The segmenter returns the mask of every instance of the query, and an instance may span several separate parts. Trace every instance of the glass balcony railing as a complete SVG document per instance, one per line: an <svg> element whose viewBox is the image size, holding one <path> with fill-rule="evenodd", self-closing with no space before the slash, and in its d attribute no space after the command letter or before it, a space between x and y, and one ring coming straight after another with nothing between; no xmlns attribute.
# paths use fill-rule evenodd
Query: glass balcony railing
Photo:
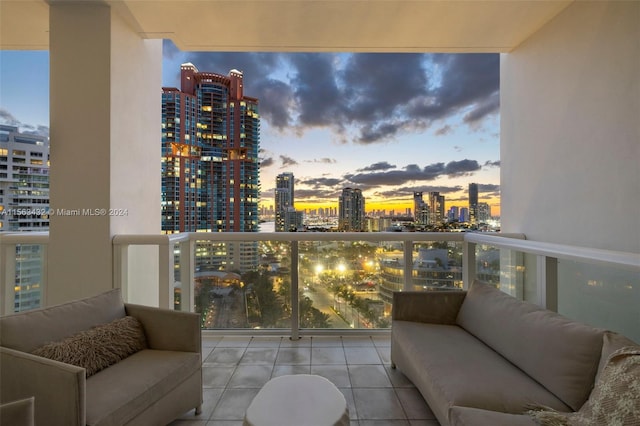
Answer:
<svg viewBox="0 0 640 426"><path fill-rule="evenodd" d="M640 260L638 254L607 251L528 241L523 236L485 233L185 233L170 235L118 235L113 238L115 270L114 285L122 288L125 299L137 289L129 284L129 268L135 265L141 246L152 246L159 265L157 290L159 306L201 313L203 329L237 333L246 330L292 335L320 333L384 330L389 328L393 291L452 291L464 289L476 278L489 282L517 298L535 303L585 323L617 331L640 341L640 318L636 312L640 302ZM47 233L0 234L0 259L3 314L46 305L46 267Z"/></svg>
<svg viewBox="0 0 640 426"><path fill-rule="evenodd" d="M13 233L0 233L0 279L2 283L0 287L0 314L35 309L45 305L46 265L48 238L48 233L44 232Z"/></svg>

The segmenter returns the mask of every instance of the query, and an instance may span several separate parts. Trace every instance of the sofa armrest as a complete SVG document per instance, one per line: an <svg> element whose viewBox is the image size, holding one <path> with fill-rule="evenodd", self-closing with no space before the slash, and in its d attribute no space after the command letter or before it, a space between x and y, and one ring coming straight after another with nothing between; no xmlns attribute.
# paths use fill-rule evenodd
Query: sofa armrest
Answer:
<svg viewBox="0 0 640 426"><path fill-rule="evenodd" d="M3 402L26 398L35 397L35 423L39 425L64 426L82 426L86 424L85 402L86 380L84 368L71 365L8 348L0 347L0 393Z"/></svg>
<svg viewBox="0 0 640 426"><path fill-rule="evenodd" d="M201 319L200 314L125 303L126 314L135 317L142 323L149 347L153 349L192 352L196 352L201 353Z"/></svg>
<svg viewBox="0 0 640 426"><path fill-rule="evenodd" d="M0 424L6 424L16 426L35 426L34 411L34 397L24 399L0 404Z"/></svg>
<svg viewBox="0 0 640 426"><path fill-rule="evenodd" d="M440 324L455 324L458 312L466 295L466 291L426 291L422 292L414 291L408 291L404 292L393 292L393 299L392 320Z"/></svg>

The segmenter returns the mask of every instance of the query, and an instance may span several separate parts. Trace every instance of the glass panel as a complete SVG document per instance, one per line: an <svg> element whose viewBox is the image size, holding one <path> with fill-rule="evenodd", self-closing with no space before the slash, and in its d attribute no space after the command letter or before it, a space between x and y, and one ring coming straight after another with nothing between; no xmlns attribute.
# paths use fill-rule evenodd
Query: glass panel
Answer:
<svg viewBox="0 0 640 426"><path fill-rule="evenodd" d="M605 328L618 332L636 341L640 341L640 274L622 269L565 260L558 260L558 312L578 321Z"/></svg>
<svg viewBox="0 0 640 426"><path fill-rule="evenodd" d="M501 267L507 265L501 265L500 249L493 246L477 244L476 247L476 278L487 283L500 287Z"/></svg>
<svg viewBox="0 0 640 426"><path fill-rule="evenodd" d="M227 242L197 241L195 249L195 311L201 313L203 320L203 328L290 328L290 312L284 294L288 294L287 285L290 275L290 256L288 243L252 242Z"/></svg>
<svg viewBox="0 0 640 426"><path fill-rule="evenodd" d="M439 242L417 243L414 244L413 256L413 276L412 278L413 290L441 290L462 289L463 285L462 256L462 242L457 242L437 241Z"/></svg>
<svg viewBox="0 0 640 426"><path fill-rule="evenodd" d="M182 285L180 273L180 266L181 244L175 244L174 247L173 259L174 281L174 310L188 310L188 308L182 308ZM189 285L186 282L185 285Z"/></svg>
<svg viewBox="0 0 640 426"><path fill-rule="evenodd" d="M43 258L45 249L44 246L36 244L18 244L16 248L15 279L15 293L14 312L25 311L42 307L43 282Z"/></svg>
<svg viewBox="0 0 640 426"><path fill-rule="evenodd" d="M525 261L525 257L523 253L507 249L500 249L490 245L478 244L476 247L476 278L495 286L506 293L523 300L525 299L524 277L526 270L528 278L532 278L532 288L535 296L535 256L532 260L531 268Z"/></svg>
<svg viewBox="0 0 640 426"><path fill-rule="evenodd" d="M298 246L298 291L299 325L301 329L314 329L389 328L391 324L392 296L394 291L401 291L405 288L404 243L400 241L369 242L365 241L299 241ZM241 242L225 242L197 241L195 248L194 309L202 315L203 328L231 329L238 328L274 328L291 329L291 299L292 273L291 243L279 241ZM414 243L411 285L414 290L462 289L462 242L426 242Z"/></svg>
<svg viewBox="0 0 640 426"><path fill-rule="evenodd" d="M390 300L386 302L382 295L382 284L380 256L383 250L381 243L356 241L352 242L303 242L299 243L300 321L300 328L384 328L389 327Z"/></svg>

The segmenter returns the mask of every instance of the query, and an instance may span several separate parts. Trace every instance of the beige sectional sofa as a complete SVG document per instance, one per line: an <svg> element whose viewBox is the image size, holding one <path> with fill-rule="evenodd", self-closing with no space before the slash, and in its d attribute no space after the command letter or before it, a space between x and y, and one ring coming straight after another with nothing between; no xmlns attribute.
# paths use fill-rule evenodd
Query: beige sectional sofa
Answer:
<svg viewBox="0 0 640 426"><path fill-rule="evenodd" d="M475 281L468 292L398 292L394 294L391 357L392 363L413 382L430 406L442 426L453 425L531 426L536 424L529 410L533 407L551 407L544 413L580 411L589 398L597 376L602 370L610 354L617 350L635 344L622 336L576 322L527 302L522 302L489 285ZM636 399L629 404L640 411L640 401ZM637 375L640 364L635 357Z"/></svg>
<svg viewBox="0 0 640 426"><path fill-rule="evenodd" d="M34 397L35 413L35 424L51 426L112 425L158 426L167 424L191 409L199 409L202 403L201 342L200 317L194 314L123 303L120 292L116 289L96 296L48 308L10 315L0 318L0 394L3 402ZM144 330L145 347L88 377L86 368L34 355L34 351L51 342L65 342L90 330L99 329L125 317L134 317ZM110 348L105 348L105 354L110 355Z"/></svg>

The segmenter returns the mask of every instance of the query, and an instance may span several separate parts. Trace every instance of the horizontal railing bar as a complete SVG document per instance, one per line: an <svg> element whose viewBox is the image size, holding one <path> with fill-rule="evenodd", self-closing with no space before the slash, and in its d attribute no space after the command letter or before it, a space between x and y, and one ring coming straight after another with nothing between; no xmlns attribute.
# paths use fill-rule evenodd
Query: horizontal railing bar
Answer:
<svg viewBox="0 0 640 426"><path fill-rule="evenodd" d="M526 253L568 260L606 265L623 267L635 271L640 271L640 254L607 250L574 246L528 240L522 240L510 238L495 234L481 233L467 233L464 241L480 244L490 245L499 248L509 249Z"/></svg>
<svg viewBox="0 0 640 426"><path fill-rule="evenodd" d="M14 233L10 232L0 232L0 244L48 244L49 240L49 233L45 231L41 232L34 232L31 231L27 232L18 232Z"/></svg>
<svg viewBox="0 0 640 426"><path fill-rule="evenodd" d="M370 242L393 241L464 241L480 244L485 244L532 254L590 263L618 266L640 272L640 254L525 240L523 234L503 234L472 232L457 233L423 232L387 232L363 233L349 232L345 233L317 232L227 233L208 233L195 232L166 235L140 234L118 234L113 237L113 245L163 245L183 241L218 241L222 242L245 241L363 241ZM0 234L0 244L47 244L49 240L49 232L27 232L15 233L5 232Z"/></svg>
<svg viewBox="0 0 640 426"><path fill-rule="evenodd" d="M137 234L118 234L113 237L112 241L114 245L168 245L170 241L168 235Z"/></svg>
<svg viewBox="0 0 640 426"><path fill-rule="evenodd" d="M344 241L364 241L369 242L392 241L456 241L463 242L465 233L422 232L313 232L272 232L244 233L240 232L238 233L189 233L189 239L197 241L270 241L319 241L323 242Z"/></svg>
<svg viewBox="0 0 640 426"><path fill-rule="evenodd" d="M388 336L391 332L389 328L384 329L376 328L372 329L362 328L327 328L323 329L317 328L302 328L300 331L300 337L327 336L333 337L343 335L351 337L358 336L370 336L374 337L381 336ZM290 337L292 331L287 328L260 328L256 329L250 328L229 328L225 329L221 328L202 328L202 337L231 336L275 336Z"/></svg>

